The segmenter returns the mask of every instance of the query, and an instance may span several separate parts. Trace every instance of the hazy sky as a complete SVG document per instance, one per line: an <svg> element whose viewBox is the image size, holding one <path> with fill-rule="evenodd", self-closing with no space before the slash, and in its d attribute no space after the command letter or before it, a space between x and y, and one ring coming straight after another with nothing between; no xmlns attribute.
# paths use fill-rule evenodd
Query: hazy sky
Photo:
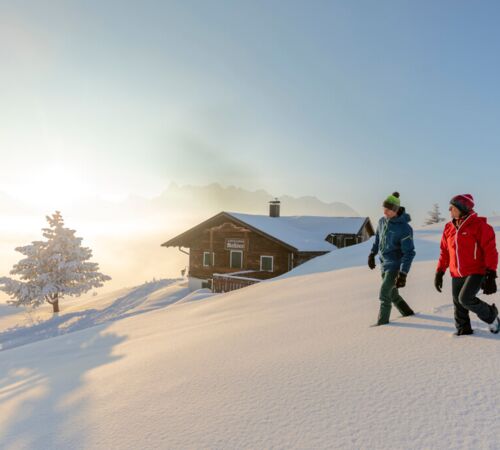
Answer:
<svg viewBox="0 0 500 450"><path fill-rule="evenodd" d="M500 86L500 3L495 1L226 1L55 1L0 0L0 190L41 201L58 195L62 200L91 193L117 198L132 193L157 196L170 182L200 185L215 182L268 191L274 195L314 195L325 201L345 201L362 214L377 215L382 199L396 188L417 217L422 217L435 201L445 207L452 193L473 192L481 213L500 212Z"/></svg>

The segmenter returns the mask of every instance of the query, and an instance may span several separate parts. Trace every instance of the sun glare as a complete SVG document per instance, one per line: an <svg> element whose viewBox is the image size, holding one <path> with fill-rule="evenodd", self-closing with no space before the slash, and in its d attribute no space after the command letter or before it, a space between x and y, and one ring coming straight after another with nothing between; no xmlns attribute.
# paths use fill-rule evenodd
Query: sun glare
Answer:
<svg viewBox="0 0 500 450"><path fill-rule="evenodd" d="M25 176L10 185L10 194L27 203L48 208L59 209L70 204L74 201L94 193L92 184L88 177L68 166L56 163L45 166L40 166Z"/></svg>

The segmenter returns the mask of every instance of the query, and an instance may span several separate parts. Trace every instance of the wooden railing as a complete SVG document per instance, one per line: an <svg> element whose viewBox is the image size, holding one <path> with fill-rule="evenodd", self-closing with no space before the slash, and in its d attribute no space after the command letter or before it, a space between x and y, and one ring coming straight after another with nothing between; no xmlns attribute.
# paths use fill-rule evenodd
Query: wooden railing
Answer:
<svg viewBox="0 0 500 450"><path fill-rule="evenodd" d="M251 278L243 275L252 273L255 271L242 271L244 272L239 272L224 274L213 274L212 283L212 291L215 293L220 293L227 292L235 290L255 284L263 280L255 278Z"/></svg>

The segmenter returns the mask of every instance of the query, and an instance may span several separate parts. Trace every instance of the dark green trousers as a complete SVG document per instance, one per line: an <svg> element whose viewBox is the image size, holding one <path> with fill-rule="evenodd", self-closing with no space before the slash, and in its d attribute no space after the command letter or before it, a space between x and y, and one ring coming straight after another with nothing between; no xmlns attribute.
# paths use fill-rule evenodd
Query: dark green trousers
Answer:
<svg viewBox="0 0 500 450"><path fill-rule="evenodd" d="M387 324L389 321L392 305L393 304L403 316L413 315L413 311L406 302L399 294L398 289L395 284L398 272L382 272L382 283L379 296L380 300L380 310L377 324L380 325Z"/></svg>

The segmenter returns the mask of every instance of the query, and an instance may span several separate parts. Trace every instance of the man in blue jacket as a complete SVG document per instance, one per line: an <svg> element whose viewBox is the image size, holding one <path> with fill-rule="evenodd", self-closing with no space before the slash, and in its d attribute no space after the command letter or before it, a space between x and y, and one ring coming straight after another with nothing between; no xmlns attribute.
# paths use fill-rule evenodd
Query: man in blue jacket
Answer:
<svg viewBox="0 0 500 450"><path fill-rule="evenodd" d="M382 285L380 291L380 309L377 323L374 325L383 325L389 322L392 303L403 316L409 316L415 313L399 294L398 288L403 288L406 284L406 278L415 255L413 239L413 230L409 223L411 219L400 204L399 193L395 192L383 201L384 215L379 221L374 242L368 260L368 265L370 269L376 268L375 257L379 253L382 270Z"/></svg>

